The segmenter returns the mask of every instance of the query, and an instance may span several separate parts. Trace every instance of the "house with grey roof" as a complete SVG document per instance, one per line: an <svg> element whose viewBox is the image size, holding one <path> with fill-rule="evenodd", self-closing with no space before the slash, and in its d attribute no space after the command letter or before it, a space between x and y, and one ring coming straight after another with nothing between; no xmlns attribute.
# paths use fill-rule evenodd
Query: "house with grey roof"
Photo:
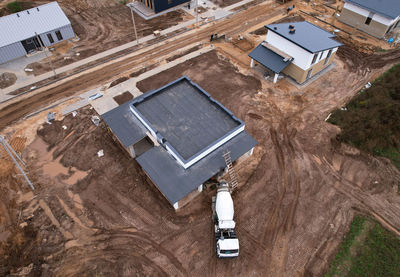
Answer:
<svg viewBox="0 0 400 277"><path fill-rule="evenodd" d="M378 38L382 38L387 34L393 31L395 32L399 32L400 20L400 0L344 0L344 5L340 14L339 21L354 27Z"/></svg>
<svg viewBox="0 0 400 277"><path fill-rule="evenodd" d="M229 151L232 162L242 159L251 155L257 143L245 130L245 123L236 117L226 108L190 79L184 76L165 86L153 91L148 92L103 114L102 117L112 133L116 141L137 161L149 178L168 201L176 209L182 207L202 191L204 183L226 169L226 164L223 154Z"/></svg>
<svg viewBox="0 0 400 277"><path fill-rule="evenodd" d="M308 22L297 22L265 25L268 30L265 41L259 44L254 50L249 53L251 60L250 66L254 67L256 62L262 66L274 76L274 83L278 81L279 74L285 74L301 84L330 65L337 50L343 44L333 39L336 36Z"/></svg>
<svg viewBox="0 0 400 277"><path fill-rule="evenodd" d="M6 16L0 17L0 64L23 56L43 47L47 47L68 39L73 38L75 35L70 22L60 7L57 2L51 2L43 5Z"/></svg>

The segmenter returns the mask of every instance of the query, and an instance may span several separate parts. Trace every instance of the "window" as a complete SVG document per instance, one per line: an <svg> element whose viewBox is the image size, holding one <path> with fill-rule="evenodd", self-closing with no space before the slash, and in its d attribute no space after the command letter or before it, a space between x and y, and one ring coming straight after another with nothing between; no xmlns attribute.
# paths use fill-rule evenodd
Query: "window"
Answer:
<svg viewBox="0 0 400 277"><path fill-rule="evenodd" d="M320 54L319 59L317 60L321 60L323 55L323 50Z"/></svg>
<svg viewBox="0 0 400 277"><path fill-rule="evenodd" d="M54 40L51 34L47 34L48 40L51 42L49 43L54 43Z"/></svg>
<svg viewBox="0 0 400 277"><path fill-rule="evenodd" d="M56 31L55 33L57 37L57 38L59 41L63 39L62 35L60 31Z"/></svg>
<svg viewBox="0 0 400 277"><path fill-rule="evenodd" d="M324 65L328 63L329 60L332 53L332 49L330 49L325 60Z"/></svg>
<svg viewBox="0 0 400 277"><path fill-rule="evenodd" d="M371 22L374 15L374 13L370 12L365 22L366 25L370 25Z"/></svg>
<svg viewBox="0 0 400 277"><path fill-rule="evenodd" d="M318 57L318 53L316 53L316 55L315 53L311 64L314 64L316 61Z"/></svg>

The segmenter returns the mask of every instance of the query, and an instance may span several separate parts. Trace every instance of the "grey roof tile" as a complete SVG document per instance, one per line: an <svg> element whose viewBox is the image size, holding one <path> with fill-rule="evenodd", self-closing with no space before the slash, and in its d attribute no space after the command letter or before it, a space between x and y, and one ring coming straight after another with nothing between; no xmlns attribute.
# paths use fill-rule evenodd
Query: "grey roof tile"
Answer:
<svg viewBox="0 0 400 277"><path fill-rule="evenodd" d="M314 53L322 51L341 46L342 44L332 38L336 36L306 21L302 22L297 22L274 24L264 26L269 30L283 37L304 49L312 53ZM295 27L295 32L290 34L289 30L289 26L292 25Z"/></svg>
<svg viewBox="0 0 400 277"><path fill-rule="evenodd" d="M33 8L9 15L0 17L0 47L1 47L30 38L35 36L35 33L40 34L61 28L61 27L66 26L71 24L69 20L64 13L56 1Z"/></svg>

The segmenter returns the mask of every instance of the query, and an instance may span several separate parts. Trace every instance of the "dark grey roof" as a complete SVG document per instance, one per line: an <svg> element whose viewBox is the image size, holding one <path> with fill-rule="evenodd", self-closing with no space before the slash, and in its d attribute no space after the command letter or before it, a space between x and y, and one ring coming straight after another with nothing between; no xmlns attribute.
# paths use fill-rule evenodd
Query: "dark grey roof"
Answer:
<svg viewBox="0 0 400 277"><path fill-rule="evenodd" d="M133 100L131 100L103 114L102 117L103 119L114 134L125 147L129 146L136 143L145 137L147 131L140 122L135 116L130 109L130 105L132 104Z"/></svg>
<svg viewBox="0 0 400 277"><path fill-rule="evenodd" d="M157 131L176 151L184 160L192 158L224 137L244 125L244 123L238 119L229 111L207 93L185 76L175 81L157 90L142 95L134 100L133 105L145 120L147 124Z"/></svg>
<svg viewBox="0 0 400 277"><path fill-rule="evenodd" d="M345 1L350 2L356 5L376 13L383 15L392 19L393 19L397 18L400 14L400 1L398 0L347 0Z"/></svg>
<svg viewBox="0 0 400 277"><path fill-rule="evenodd" d="M222 155L226 149L230 149L232 161L237 159L252 148L257 145L256 141L244 131L196 163L186 170L176 162L172 156L162 147L154 147L138 157L136 159L149 177L171 204L175 203L186 196L200 185L212 177L225 167L225 162Z"/></svg>
<svg viewBox="0 0 400 277"><path fill-rule="evenodd" d="M271 50L265 47L264 47L261 42L251 53L250 51L249 56L264 66L276 73L279 73L291 63L291 60L286 60L285 62L284 58Z"/></svg>
<svg viewBox="0 0 400 277"><path fill-rule="evenodd" d="M304 49L312 53L314 53L322 51L341 46L342 44L332 39L335 35L328 32L306 21L301 22L297 22L274 24L264 26L269 30L283 37ZM290 34L289 30L289 26L294 24L295 28L295 32Z"/></svg>

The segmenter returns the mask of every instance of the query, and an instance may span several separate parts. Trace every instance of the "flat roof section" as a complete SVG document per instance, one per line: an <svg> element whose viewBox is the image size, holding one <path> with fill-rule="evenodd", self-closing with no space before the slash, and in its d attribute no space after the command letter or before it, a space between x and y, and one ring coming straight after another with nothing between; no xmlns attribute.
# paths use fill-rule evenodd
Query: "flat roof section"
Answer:
<svg viewBox="0 0 400 277"><path fill-rule="evenodd" d="M124 147L128 147L138 142L147 136L146 134L147 130L143 127L141 123L130 110L130 106L134 100L131 100L105 113L101 116L108 126Z"/></svg>
<svg viewBox="0 0 400 277"><path fill-rule="evenodd" d="M333 39L335 35L328 32L319 27L312 24L306 21L302 22L295 22L275 24L266 25L265 27L269 30L283 37L304 49L312 53L314 53L338 47L343 45L341 43ZM292 25L295 27L295 33L290 33L289 26Z"/></svg>
<svg viewBox="0 0 400 277"><path fill-rule="evenodd" d="M162 146L154 147L138 157L136 159L146 173L159 190L167 199L172 205L179 201L206 181L218 173L218 172L226 167L225 161L222 155L226 150L230 150L231 158L233 162L258 144L248 133L244 131L221 146L211 153L189 168L185 169L179 165L169 153Z"/></svg>
<svg viewBox="0 0 400 277"><path fill-rule="evenodd" d="M132 106L138 111L141 118L165 139L184 160L192 159L206 150L228 135L236 131L240 128L244 128L244 123L240 120L234 117L232 113L215 100L206 92L185 76L155 91L149 92L135 99Z"/></svg>
<svg viewBox="0 0 400 277"><path fill-rule="evenodd" d="M261 42L253 51L249 53L250 57L269 69L276 73L279 73L284 69L291 63L292 59L286 59L281 56L273 51L264 46Z"/></svg>

